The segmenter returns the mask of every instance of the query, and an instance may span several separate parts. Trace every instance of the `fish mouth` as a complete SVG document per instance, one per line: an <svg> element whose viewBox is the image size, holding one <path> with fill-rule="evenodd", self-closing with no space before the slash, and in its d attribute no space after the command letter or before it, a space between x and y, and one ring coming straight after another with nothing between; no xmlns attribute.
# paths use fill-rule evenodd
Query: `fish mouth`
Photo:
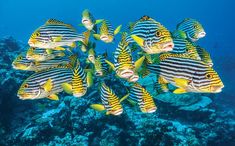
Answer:
<svg viewBox="0 0 235 146"><path fill-rule="evenodd" d="M41 91L40 93L40 89L37 94L33 94L23 93L25 92L22 93L18 92L17 95L19 98L20 99L22 100L33 99L31 100L39 98Z"/></svg>
<svg viewBox="0 0 235 146"><path fill-rule="evenodd" d="M156 111L158 109L155 107L153 107L149 109L145 112L148 113L152 113Z"/></svg>
<svg viewBox="0 0 235 146"><path fill-rule="evenodd" d="M134 71L129 69L126 69L120 72L120 77L124 78L128 78L132 76L134 73Z"/></svg>
<svg viewBox="0 0 235 146"><path fill-rule="evenodd" d="M26 59L29 60L33 60L33 57L30 55L26 55Z"/></svg>
<svg viewBox="0 0 235 146"><path fill-rule="evenodd" d="M202 38L206 36L206 32L202 31L204 32L200 32L197 36L198 40L200 38Z"/></svg>
<svg viewBox="0 0 235 146"><path fill-rule="evenodd" d="M117 116L122 114L123 113L123 109L120 109L115 111L114 110L113 115L116 115Z"/></svg>
<svg viewBox="0 0 235 146"><path fill-rule="evenodd" d="M218 86L213 86L211 87L211 91L214 93L218 93L222 91L222 88L224 88L224 85L216 85Z"/></svg>
<svg viewBox="0 0 235 146"><path fill-rule="evenodd" d="M85 95L87 90L86 89L82 92L73 93L74 98L75 97L79 97L77 98L84 96Z"/></svg>
<svg viewBox="0 0 235 146"><path fill-rule="evenodd" d="M138 81L139 77L138 75L135 75L131 76L129 80L130 82L134 82Z"/></svg>
<svg viewBox="0 0 235 146"><path fill-rule="evenodd" d="M100 38L102 41L107 41L108 40L108 36L106 35L101 35Z"/></svg>
<svg viewBox="0 0 235 146"><path fill-rule="evenodd" d="M103 73L100 71L98 71L94 73L96 74L94 75L99 76L103 76Z"/></svg>
<svg viewBox="0 0 235 146"><path fill-rule="evenodd" d="M83 19L82 20L83 25L84 24L88 24L89 22L89 20L85 18Z"/></svg>
<svg viewBox="0 0 235 146"><path fill-rule="evenodd" d="M165 52L172 51L174 47L174 43L172 42L169 42L162 44L162 48Z"/></svg>

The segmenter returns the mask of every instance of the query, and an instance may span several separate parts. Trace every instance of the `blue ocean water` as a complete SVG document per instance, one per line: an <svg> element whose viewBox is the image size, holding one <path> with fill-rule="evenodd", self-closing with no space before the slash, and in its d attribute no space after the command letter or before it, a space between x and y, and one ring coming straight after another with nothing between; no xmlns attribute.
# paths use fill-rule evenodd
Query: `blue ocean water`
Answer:
<svg viewBox="0 0 235 146"><path fill-rule="evenodd" d="M218 0L210 1L200 0L194 1L180 0L176 1L162 0L134 1L114 0L110 1L104 0L99 1L93 0L66 0L45 0L35 1L23 0L19 1L13 0L0 0L0 17L1 21L0 26L1 51L2 57L1 61L0 120L0 136L3 137L0 141L0 145L93 145L235 145L235 113L234 109L235 103L234 87L235 61L234 51L235 15L234 10L235 2L231 0L222 1ZM16 71L12 69L11 64L14 59L22 50L19 49L27 43L29 38L36 28L42 25L50 18L57 19L72 25L81 33L86 29L77 25L81 23L81 14L84 9L89 9L96 19L108 19L115 28L121 24L124 26L131 22L135 21L144 15L148 15L162 24L171 31L175 30L177 24L185 18L193 18L199 21L203 26L206 32L206 37L198 41L199 45L204 47L210 54L214 63L214 68L219 74L225 86L222 92L217 94L204 94L212 100L211 105L196 111L181 111L178 107L182 105L172 106L168 103L163 103L157 100L158 109L156 113L148 115L142 113L135 108L125 103L125 114L118 117L108 116L97 112L89 108L90 103L99 101L99 94L92 92L85 97L78 100L66 95L62 95L62 101L52 101L44 99L40 100L25 101L19 100L16 94L20 85L30 73ZM101 42L97 42L98 52L102 53L107 49L110 55L115 49L118 43L117 39L114 44L106 44ZM187 95L196 98L199 94Z"/></svg>

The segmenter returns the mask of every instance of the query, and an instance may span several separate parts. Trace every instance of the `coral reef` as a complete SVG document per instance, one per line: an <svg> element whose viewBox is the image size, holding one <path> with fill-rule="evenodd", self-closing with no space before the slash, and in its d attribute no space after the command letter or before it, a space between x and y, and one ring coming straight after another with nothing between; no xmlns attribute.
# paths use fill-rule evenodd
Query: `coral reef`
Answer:
<svg viewBox="0 0 235 146"><path fill-rule="evenodd" d="M88 90L86 96L79 98L62 94L61 92L59 101L52 101L47 99L30 101L21 101L16 97L16 93L20 84L24 79L28 73L16 71L11 68L11 62L14 58L23 48L13 38L9 38L0 40L0 50L3 56L1 62L1 76L0 119L0 145L47 145L51 146L58 145L70 145L74 146L93 145L111 146L124 145L192 145L235 145L235 111L231 108L229 108L216 100L217 97L213 97L209 95L194 94L190 93L178 95L170 93L157 94L149 83L155 80L151 75L144 80L139 81L152 93L158 109L157 112L150 114L141 113L140 109L136 106L131 105L127 100L122 102L124 110L123 114L119 116L111 116L101 112L98 112L90 108L90 104L95 103L100 103L100 96L98 91L95 87ZM117 95L123 95L125 91L119 91ZM119 86L118 83L112 86L115 88Z"/></svg>

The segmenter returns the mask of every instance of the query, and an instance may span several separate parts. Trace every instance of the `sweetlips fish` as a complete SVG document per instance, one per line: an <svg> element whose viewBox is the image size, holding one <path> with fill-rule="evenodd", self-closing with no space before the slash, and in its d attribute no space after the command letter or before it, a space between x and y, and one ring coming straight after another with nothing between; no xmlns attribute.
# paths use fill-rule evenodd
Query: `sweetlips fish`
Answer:
<svg viewBox="0 0 235 146"><path fill-rule="evenodd" d="M86 93L87 89L87 83L86 75L80 65L76 65L75 67L69 68L59 67L46 70L39 72L34 73L23 82L18 91L17 95L20 99L24 100L29 99L33 100L34 99L48 98L52 100L57 100L59 99L57 94L63 91L64 91L76 97L80 97L84 95Z"/></svg>
<svg viewBox="0 0 235 146"><path fill-rule="evenodd" d="M13 68L18 70L33 71L37 72L40 71L44 70L61 66L65 66L63 67L69 66L67 67L71 66L72 60L70 59L74 58L72 56L68 57L58 57L50 60L44 61L38 61L28 60L25 55L26 54L19 54L16 59L13 61L12 66Z"/></svg>
<svg viewBox="0 0 235 146"><path fill-rule="evenodd" d="M99 34L93 34L94 38L98 40L100 40L106 43L110 43L113 42L114 38L114 36L118 34L120 32L122 25L120 25L114 30L111 25L107 20L103 20L99 29L100 30Z"/></svg>
<svg viewBox="0 0 235 146"><path fill-rule="evenodd" d="M28 41L28 43L30 46L31 47L43 48L47 49L60 50L64 50L66 49L61 46L69 46L73 48L76 46L76 42L80 41L84 41L85 37L84 38L83 34L78 34L74 27L61 21L54 19L48 19L45 24L39 27L39 28L35 30Z"/></svg>
<svg viewBox="0 0 235 146"><path fill-rule="evenodd" d="M38 48L31 47L27 50L26 57L28 60L39 61L44 61L56 58L57 57L61 57L65 56L65 53L63 51L55 50L48 49Z"/></svg>
<svg viewBox="0 0 235 146"><path fill-rule="evenodd" d="M97 24L101 23L103 21L102 19L96 20L93 15L92 15L88 9L85 9L82 13L82 24L80 24L80 26L84 26L87 30L92 31L95 33L97 32Z"/></svg>
<svg viewBox="0 0 235 146"><path fill-rule="evenodd" d="M219 76L217 72L212 68L200 60L195 60L190 58L171 56L167 57L166 57L157 64L148 64L147 67L150 71L152 73L154 73L161 77L162 83L170 83L175 86L178 87L174 92L174 93L179 94L188 92L205 93L217 93L221 92L224 85Z"/></svg>
<svg viewBox="0 0 235 146"><path fill-rule="evenodd" d="M130 91L129 95L127 100L131 102L137 103L140 109L143 113L152 113L156 111L157 109L157 108L154 102L153 98L148 91L139 84L138 83L134 83L131 88Z"/></svg>
<svg viewBox="0 0 235 146"><path fill-rule="evenodd" d="M148 16L143 16L135 23L130 34L127 38L126 41L131 43L136 42L143 50L144 51L149 54L154 54L158 53L171 51L173 49L174 45L171 35L171 33L162 25L158 22Z"/></svg>
<svg viewBox="0 0 235 146"><path fill-rule="evenodd" d="M183 21L178 24L176 29L185 33L187 37L190 41L194 42L206 36L206 33L202 25L197 20L190 18L185 18Z"/></svg>
<svg viewBox="0 0 235 146"><path fill-rule="evenodd" d="M121 104L120 101L120 100L124 99L123 100L127 97L127 95L123 97L123 98L119 100L119 99L112 89L110 88L103 82L100 87L100 92L102 104L92 104L90 107L96 110L101 112L104 111L106 112L106 115L115 115L115 116L119 115L123 113L123 109Z"/></svg>
<svg viewBox="0 0 235 146"><path fill-rule="evenodd" d="M138 75L139 74L134 74L136 73L142 64L144 60L145 56L143 56L140 58L135 62L133 61L131 53L130 47L129 47L127 42L120 42L114 53L114 64L107 60L106 61L116 73L118 77L122 78L127 79L133 76L134 77L135 79ZM132 75L136 75L134 76Z"/></svg>

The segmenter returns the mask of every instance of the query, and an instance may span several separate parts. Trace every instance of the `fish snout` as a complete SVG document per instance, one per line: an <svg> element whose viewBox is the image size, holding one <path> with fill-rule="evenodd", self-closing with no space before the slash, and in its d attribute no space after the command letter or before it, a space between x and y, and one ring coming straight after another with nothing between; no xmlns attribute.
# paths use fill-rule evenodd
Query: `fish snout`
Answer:
<svg viewBox="0 0 235 146"><path fill-rule="evenodd" d="M126 70L122 70L120 73L120 77L124 78L128 78L132 76L134 73L134 71L129 69L124 69Z"/></svg>
<svg viewBox="0 0 235 146"><path fill-rule="evenodd" d="M223 87L224 89L224 85L222 84L220 85L212 86L211 89L212 92L217 93L221 92L222 90Z"/></svg>
<svg viewBox="0 0 235 146"><path fill-rule="evenodd" d="M152 113L156 111L157 109L157 107L153 107L149 109L145 112L149 113Z"/></svg>
<svg viewBox="0 0 235 146"><path fill-rule="evenodd" d="M123 113L123 109L121 109L123 108L119 109L113 112L114 113L112 114L117 116L122 114Z"/></svg>
<svg viewBox="0 0 235 146"><path fill-rule="evenodd" d="M89 22L90 21L86 18L83 18L82 21L83 24L88 24Z"/></svg>

